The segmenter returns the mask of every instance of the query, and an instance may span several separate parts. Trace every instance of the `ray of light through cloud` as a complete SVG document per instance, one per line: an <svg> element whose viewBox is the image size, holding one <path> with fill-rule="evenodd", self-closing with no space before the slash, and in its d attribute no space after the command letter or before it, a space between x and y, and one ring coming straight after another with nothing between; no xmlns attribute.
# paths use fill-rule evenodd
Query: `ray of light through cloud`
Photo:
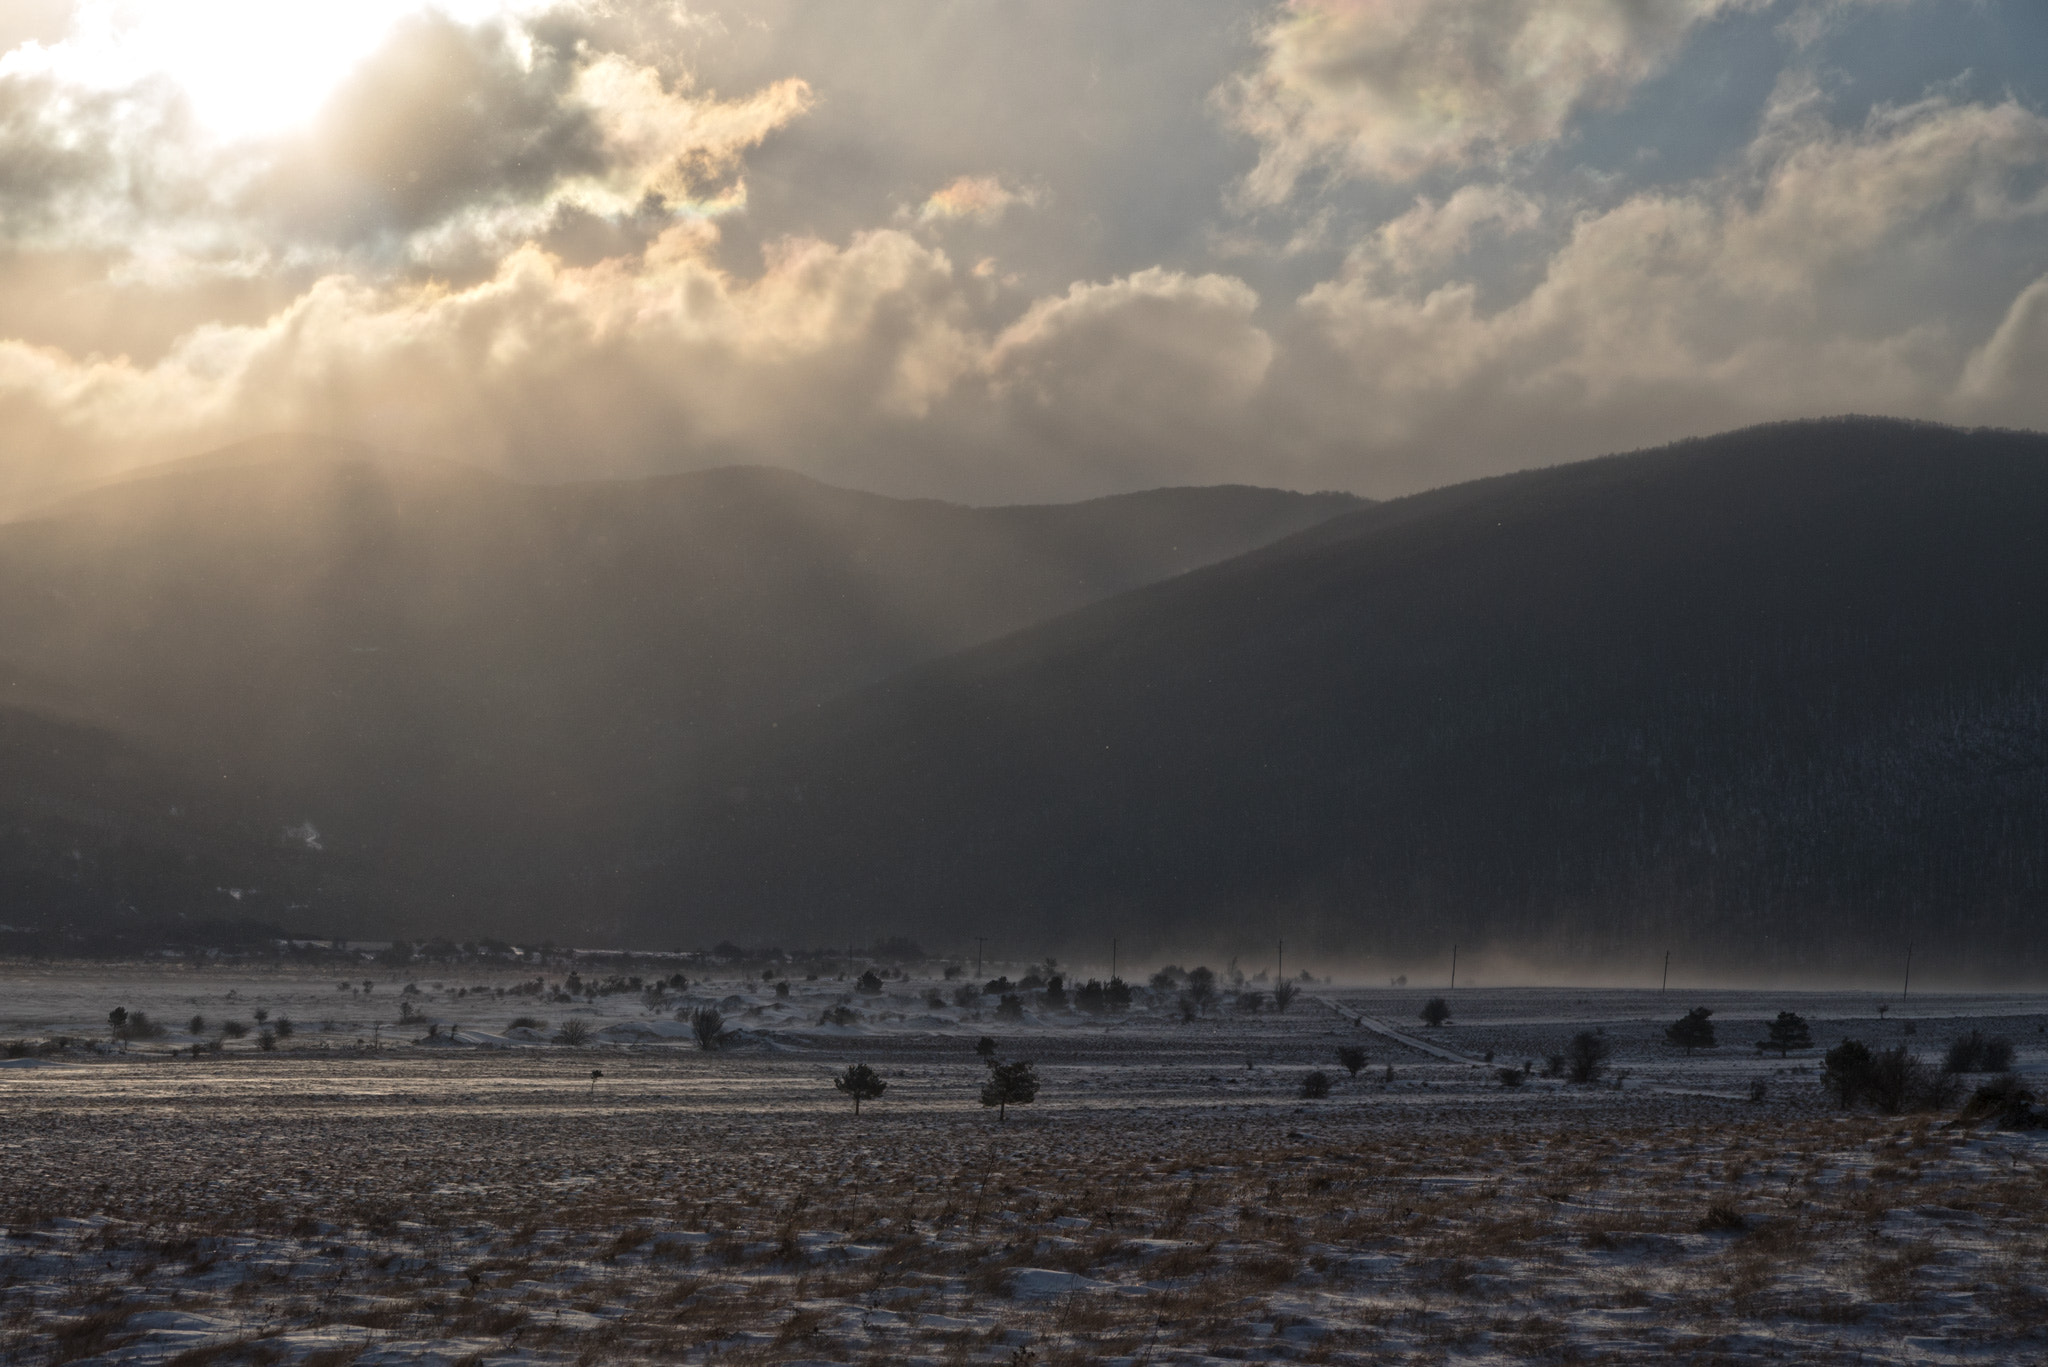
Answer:
<svg viewBox="0 0 2048 1367"><path fill-rule="evenodd" d="M20 494L278 429L322 430L549 478L761 461L880 490L977 498L1066 497L1149 484L1235 480L1383 493L1762 419L1855 409L1966 422L2044 424L2040 298L2048 273L2048 82L2009 58L2048 24L2022 0L1289 0L1192 11L1164 0L992 10L840 0L380 0L282 5L236 0L47 0L0 35L0 490Z"/></svg>

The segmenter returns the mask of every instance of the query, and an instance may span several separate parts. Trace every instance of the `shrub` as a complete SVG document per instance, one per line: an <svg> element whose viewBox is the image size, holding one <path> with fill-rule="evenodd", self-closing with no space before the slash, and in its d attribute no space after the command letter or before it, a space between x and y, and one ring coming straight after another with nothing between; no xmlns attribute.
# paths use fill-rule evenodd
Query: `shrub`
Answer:
<svg viewBox="0 0 2048 1367"><path fill-rule="evenodd" d="M1421 1019L1432 1028L1443 1026L1450 1018L1451 1012L1446 1000L1441 996L1429 998L1419 1014Z"/></svg>
<svg viewBox="0 0 2048 1367"><path fill-rule="evenodd" d="M1666 1040L1671 1045L1684 1048L1688 1056L1697 1048L1716 1048L1715 1031L1710 1019L1713 1013L1710 1008L1696 1007L1665 1029Z"/></svg>
<svg viewBox="0 0 2048 1367"><path fill-rule="evenodd" d="M288 1017L280 1016L273 1024L273 1028L278 1038L283 1039L292 1037L296 1028L295 1023Z"/></svg>
<svg viewBox="0 0 2048 1367"><path fill-rule="evenodd" d="M695 1009L690 1016L690 1026L698 1047L702 1050L709 1051L717 1049L720 1044L720 1034L725 1023L722 1014L713 1006L707 1005Z"/></svg>
<svg viewBox="0 0 2048 1367"><path fill-rule="evenodd" d="M1702 1233L1724 1232L1738 1232L1747 1229L1747 1219L1731 1200L1721 1197L1710 1203L1698 1226Z"/></svg>
<svg viewBox="0 0 2048 1367"><path fill-rule="evenodd" d="M1255 990L1241 992L1238 997L1238 1007L1243 1014L1256 1015L1262 1010L1264 1003L1264 994Z"/></svg>
<svg viewBox="0 0 2048 1367"><path fill-rule="evenodd" d="M222 1023L222 1033L226 1038L239 1039L247 1035L248 1027L242 1022L235 1020L227 1020Z"/></svg>
<svg viewBox="0 0 2048 1367"><path fill-rule="evenodd" d="M2019 1130L2040 1128L2043 1122L2041 1114L2035 1108L2035 1096L2017 1077L2006 1075L1979 1086L1962 1108L1959 1119L1973 1123L1994 1119L2000 1129Z"/></svg>
<svg viewBox="0 0 2048 1367"><path fill-rule="evenodd" d="M1779 1050L1782 1059L1792 1050L1810 1048L1812 1044L1810 1028L1799 1014L1782 1010L1768 1027L1767 1039L1759 1044L1760 1048L1773 1048Z"/></svg>
<svg viewBox="0 0 2048 1367"><path fill-rule="evenodd" d="M1367 1062L1368 1056L1366 1050L1358 1045L1343 1045L1337 1049L1336 1056L1339 1062L1354 1080Z"/></svg>
<svg viewBox="0 0 2048 1367"><path fill-rule="evenodd" d="M1285 1013L1298 995L1298 989L1293 982L1286 981L1277 982L1272 995L1276 1011Z"/></svg>
<svg viewBox="0 0 2048 1367"><path fill-rule="evenodd" d="M195 1014L188 1023L188 1033L196 1036L202 1034L207 1026L203 1015Z"/></svg>
<svg viewBox="0 0 2048 1367"><path fill-rule="evenodd" d="M999 1120L1006 1119L1007 1104L1028 1104L1035 1100L1040 1084L1031 1062L996 1063L991 1061L988 1078L980 1091L980 1102L985 1107L993 1106L999 1108Z"/></svg>
<svg viewBox="0 0 2048 1367"><path fill-rule="evenodd" d="M980 989L972 983L964 983L955 988L953 994L953 1001L956 1006L964 1009L974 1007L981 995Z"/></svg>
<svg viewBox="0 0 2048 1367"><path fill-rule="evenodd" d="M1014 993L1007 993L1002 996L995 1013L999 1019L1020 1020L1023 1016L1023 1005L1020 997Z"/></svg>
<svg viewBox="0 0 2048 1367"><path fill-rule="evenodd" d="M1566 1071L1567 1061L1564 1053L1546 1055L1543 1077L1556 1078L1564 1076Z"/></svg>
<svg viewBox="0 0 2048 1367"><path fill-rule="evenodd" d="M1946 1069L1953 1073L2003 1073L2010 1068L2013 1056L2013 1046L2010 1040L2002 1038L1987 1038L1979 1031L1973 1030L1968 1034L1951 1041L1946 1054Z"/></svg>
<svg viewBox="0 0 2048 1367"><path fill-rule="evenodd" d="M1612 1051L1612 1045L1602 1034L1590 1030L1577 1033L1568 1044L1565 1056L1569 1079L1572 1083L1585 1084L1596 1083Z"/></svg>
<svg viewBox="0 0 2048 1367"><path fill-rule="evenodd" d="M512 1029L526 1029L541 1030L546 1028L547 1024L545 1020L522 1015L512 1019L507 1028Z"/></svg>
<svg viewBox="0 0 2048 1367"><path fill-rule="evenodd" d="M884 989L882 980L872 968L863 972L856 983L856 991L866 995L880 995Z"/></svg>
<svg viewBox="0 0 2048 1367"><path fill-rule="evenodd" d="M1498 1069L1497 1076L1503 1088L1513 1088L1521 1086L1527 1074L1522 1070L1511 1066Z"/></svg>
<svg viewBox="0 0 2048 1367"><path fill-rule="evenodd" d="M776 997L780 999L790 998L791 992L791 985L787 979L776 981L774 989Z"/></svg>
<svg viewBox="0 0 2048 1367"><path fill-rule="evenodd" d="M859 1014L850 1007L842 1003L828 1008L821 1013L820 1024L845 1027L855 1024L860 1020Z"/></svg>
<svg viewBox="0 0 2048 1367"><path fill-rule="evenodd" d="M1317 1100L1325 1098L1329 1095L1331 1088L1331 1080L1327 1074L1320 1070L1313 1070L1302 1078L1300 1093L1304 1099Z"/></svg>
<svg viewBox="0 0 2048 1367"><path fill-rule="evenodd" d="M572 1018L565 1021L553 1038L555 1043L571 1047L581 1047L588 1042L591 1032L587 1023L579 1019Z"/></svg>
<svg viewBox="0 0 2048 1367"><path fill-rule="evenodd" d="M1859 1041L1847 1040L1824 1056L1823 1087L1844 1108L1866 1103L1887 1114L1938 1109L1953 1104L1960 1089L1952 1075L1932 1069L1909 1053L1905 1045L1874 1052Z"/></svg>
<svg viewBox="0 0 2048 1367"><path fill-rule="evenodd" d="M1052 974L1046 981L1043 994L1044 1005L1050 1009L1064 1009L1069 1002L1062 975Z"/></svg>
<svg viewBox="0 0 2048 1367"><path fill-rule="evenodd" d="M862 1063L848 1065L843 1073L833 1080L836 1089L853 1099L855 1116L859 1117L862 1101L880 1098L886 1090L888 1084L877 1075L869 1065Z"/></svg>
<svg viewBox="0 0 2048 1367"><path fill-rule="evenodd" d="M258 1034L258 1045L264 1052L275 1050L277 1037L273 1031L266 1028Z"/></svg>
<svg viewBox="0 0 2048 1367"><path fill-rule="evenodd" d="M924 999L927 1007L934 1010L943 1009L947 1004L945 996L937 987L927 989Z"/></svg>
<svg viewBox="0 0 2048 1367"><path fill-rule="evenodd" d="M1165 993L1174 991L1185 978L1185 972L1176 965L1166 965L1152 975L1148 981L1151 989L1156 992Z"/></svg>
<svg viewBox="0 0 2048 1367"><path fill-rule="evenodd" d="M1198 966L1186 975L1187 995L1192 1001L1198 1013L1204 1012L1216 996L1216 974L1205 966Z"/></svg>

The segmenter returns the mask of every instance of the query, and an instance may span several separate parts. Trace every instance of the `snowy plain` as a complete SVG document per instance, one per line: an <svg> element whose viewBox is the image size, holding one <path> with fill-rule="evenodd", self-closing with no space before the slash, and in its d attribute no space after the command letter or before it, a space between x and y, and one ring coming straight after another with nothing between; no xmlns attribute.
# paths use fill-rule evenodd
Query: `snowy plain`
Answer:
<svg viewBox="0 0 2048 1367"><path fill-rule="evenodd" d="M1923 1117L1838 1112L1820 1094L1819 1052L1844 1038L1910 1046L1931 1059L1970 1028L2012 1040L2023 1078L2048 1073L2048 996L1459 988L1442 1029L1416 1018L1431 991L1308 983L1286 1013L1239 1011L1226 991L1208 1016L1187 1022L1171 997L1108 1017L1033 1005L1020 1020L951 1004L956 982L909 979L863 995L844 981L702 979L671 993L576 997L510 992L536 974L504 967L322 969L178 964L0 966L0 1039L25 1041L0 1068L0 1361L125 1363L958 1362L2008 1362L2048 1356L2048 1140ZM978 1104L980 1036L1039 1067L1042 1092L1003 1121ZM1609 1071L1593 1086L1540 1076L1546 1059L1587 1028L1612 1044ZM1688 1054L1663 1042L1663 1026L1694 1004L1714 1008L1720 1047ZM1783 1058L1754 1049L1768 1019L1789 1008L1812 1023L1815 1047ZM856 1121L832 1074L868 1062L889 1085ZM680 1014L710 1003L727 1017L726 1047L700 1051ZM162 1037L106 1043L115 1005L168 1026ZM295 1029L261 1048L256 1011ZM1301 1096L1312 1070L1334 1080L1327 1098ZM1337 1063L1341 1045L1367 1052L1356 1077ZM1539 1075L1504 1086L1499 1071L1527 1061ZM550 1043L573 1018L588 1042Z"/></svg>

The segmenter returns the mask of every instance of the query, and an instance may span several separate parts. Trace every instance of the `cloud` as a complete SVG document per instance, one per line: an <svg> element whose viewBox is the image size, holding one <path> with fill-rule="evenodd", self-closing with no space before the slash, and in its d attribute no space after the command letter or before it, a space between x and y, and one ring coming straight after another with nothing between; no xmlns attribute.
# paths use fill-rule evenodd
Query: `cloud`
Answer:
<svg viewBox="0 0 2048 1367"><path fill-rule="evenodd" d="M1476 236L1487 230L1507 237L1534 229L1542 222L1543 206L1525 193L1499 185L1467 185L1454 192L1443 204L1420 198L1410 210L1380 226L1365 242L1353 251L1349 268L1353 273L1381 266L1399 276L1415 276L1442 268L1468 253Z"/></svg>
<svg viewBox="0 0 2048 1367"><path fill-rule="evenodd" d="M1975 421L2048 429L2048 343L2048 275L2031 284L2014 301L1995 333L1968 361L1958 396L1957 415Z"/></svg>
<svg viewBox="0 0 2048 1367"><path fill-rule="evenodd" d="M1291 0L1262 34L1262 60L1219 92L1233 122L1260 143L1260 160L1244 187L1253 203L1278 203L1312 170L1399 183L1435 170L1497 162L1517 152L1561 137L1572 117L1586 108L1616 103L1668 62L1694 27L1723 13L1763 7L1771 0Z"/></svg>
<svg viewBox="0 0 2048 1367"><path fill-rule="evenodd" d="M960 324L961 302L949 259L892 230L866 234L843 248L809 240L783 243L758 279L739 281L710 263L716 230L704 222L673 227L636 259L574 268L532 246L513 251L490 279L467 288L372 283L350 275L327 276L261 325L197 328L151 366L114 358L77 359L52 348L0 342L0 414L10 421L9 453L38 467L90 467L95 458L133 461L276 430L318 430L525 471L560 475L575 469L629 469L812 449L877 420L916 415L975 361Z"/></svg>
<svg viewBox="0 0 2048 1367"><path fill-rule="evenodd" d="M1795 111L1766 126L1742 167L1691 188L1638 194L1578 220L1528 293L1489 313L1473 284L1453 278L1429 285L1392 280L1376 265L1386 251L1378 238L1302 299L1303 314L1352 383L1324 388L1349 400L1324 422L1359 434L1392 461L1441 462L1451 450L1492 452L1460 461L1465 472L1654 441L1769 418L1848 410L1967 417L1973 397L2009 392L2034 336L2040 304L2021 299L2000 335L1963 372L1969 346L1942 315L1883 317L1866 306L1873 278L1905 297L1916 282L1936 293L1976 232L2048 213L2048 197L2022 188L2048 169L2048 120L2016 104L1959 105L1936 100L1874 113L1861 128L1838 131Z"/></svg>
<svg viewBox="0 0 2048 1367"><path fill-rule="evenodd" d="M961 176L932 194L915 210L901 215L924 225L953 221L967 220L986 225L998 222L1012 206L1035 204L1037 199L1036 193L1012 191L997 178L986 176Z"/></svg>
<svg viewBox="0 0 2048 1367"><path fill-rule="evenodd" d="M1226 468L1217 457L1233 446L1226 433L1247 437L1244 427L1275 357L1274 340L1254 321L1259 299L1244 281L1217 274L1194 276L1153 268L1111 282L1075 284L1063 295L1038 301L993 341L986 367L1006 421L1051 458L1098 468L1110 462L1141 482Z"/></svg>
<svg viewBox="0 0 2048 1367"><path fill-rule="evenodd" d="M542 36L501 21L466 26L431 11L403 21L328 97L306 129L278 137L221 142L195 124L183 94L160 79L106 91L69 83L34 64L0 76L0 232L6 244L46 249L119 247L248 269L247 263L333 265L350 253L366 253L392 264L441 261L466 242L491 258L547 230L566 211L611 218L713 213L744 204L741 156L812 106L806 83L785 77L739 99L723 100L614 53L590 49L575 26L556 21Z"/></svg>

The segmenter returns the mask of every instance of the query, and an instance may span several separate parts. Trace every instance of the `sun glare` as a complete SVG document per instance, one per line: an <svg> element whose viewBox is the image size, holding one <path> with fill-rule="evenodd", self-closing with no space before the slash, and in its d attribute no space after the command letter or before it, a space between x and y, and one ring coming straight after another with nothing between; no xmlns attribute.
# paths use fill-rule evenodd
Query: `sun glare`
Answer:
<svg viewBox="0 0 2048 1367"><path fill-rule="evenodd" d="M427 6L418 0L103 0L81 0L66 36L48 47L12 54L8 63L39 66L64 79L96 89L117 89L155 77L169 78L185 92L199 121L222 139L262 137L288 130L308 120L335 86L406 16L432 10L469 22L522 8L509 0L464 0Z"/></svg>

